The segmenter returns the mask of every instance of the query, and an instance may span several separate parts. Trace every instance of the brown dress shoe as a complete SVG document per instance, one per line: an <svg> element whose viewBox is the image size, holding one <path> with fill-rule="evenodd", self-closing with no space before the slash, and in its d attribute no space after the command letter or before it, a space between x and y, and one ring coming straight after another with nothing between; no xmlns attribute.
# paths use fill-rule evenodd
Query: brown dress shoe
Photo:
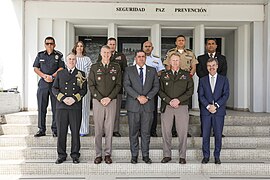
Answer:
<svg viewBox="0 0 270 180"><path fill-rule="evenodd" d="M110 164L112 163L112 160L110 155L106 155L108 156L105 156L105 163Z"/></svg>
<svg viewBox="0 0 270 180"><path fill-rule="evenodd" d="M180 158L179 163L182 164L186 164L186 160L184 158Z"/></svg>
<svg viewBox="0 0 270 180"><path fill-rule="evenodd" d="M94 161L95 164L100 164L102 161L102 157L96 157Z"/></svg>
<svg viewBox="0 0 270 180"><path fill-rule="evenodd" d="M164 157L161 162L162 163L169 163L167 162L171 161L171 157Z"/></svg>

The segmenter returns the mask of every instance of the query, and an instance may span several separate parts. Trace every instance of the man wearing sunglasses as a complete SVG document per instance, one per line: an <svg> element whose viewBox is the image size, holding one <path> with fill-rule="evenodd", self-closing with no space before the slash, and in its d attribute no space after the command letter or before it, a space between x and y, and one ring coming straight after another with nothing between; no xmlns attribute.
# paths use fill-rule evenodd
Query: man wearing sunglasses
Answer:
<svg viewBox="0 0 270 180"><path fill-rule="evenodd" d="M46 37L44 42L45 44L45 50L38 53L35 60L33 65L34 71L40 78L38 85L37 95L38 109L38 125L39 131L33 136L36 137L46 136L46 118L47 108L49 100L50 95L51 104L52 116L53 114L51 128L53 137L57 137L57 131L55 117L55 113L56 97L52 93L52 86L54 79L56 76L58 71L64 69L64 64L63 57L62 53L54 49L56 45L55 46L55 41L53 37Z"/></svg>

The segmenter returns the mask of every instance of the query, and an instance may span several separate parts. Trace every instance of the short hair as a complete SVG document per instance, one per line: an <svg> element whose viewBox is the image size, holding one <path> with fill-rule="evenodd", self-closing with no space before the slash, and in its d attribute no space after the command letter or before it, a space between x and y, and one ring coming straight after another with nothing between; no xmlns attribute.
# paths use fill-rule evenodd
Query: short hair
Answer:
<svg viewBox="0 0 270 180"><path fill-rule="evenodd" d="M68 56L73 55L76 57L76 54L72 52L71 52L69 53L68 53L66 57L66 62L68 58Z"/></svg>
<svg viewBox="0 0 270 180"><path fill-rule="evenodd" d="M45 38L44 43L46 43L46 40L52 40L55 44L55 39L53 37L49 36Z"/></svg>
<svg viewBox="0 0 270 180"><path fill-rule="evenodd" d="M207 62L208 63L214 62L215 61L218 66L218 60L216 58L212 58L212 57L208 59Z"/></svg>
<svg viewBox="0 0 270 180"><path fill-rule="evenodd" d="M208 41L213 40L217 45L217 40L214 38L207 38L206 43L207 45Z"/></svg>
<svg viewBox="0 0 270 180"><path fill-rule="evenodd" d="M168 58L170 60L172 56L178 56L181 60L181 57L179 53L178 52L174 52L170 54Z"/></svg>
<svg viewBox="0 0 270 180"><path fill-rule="evenodd" d="M83 45L83 49L82 54L84 57L86 54L85 46L83 42L84 41L77 41L74 46L72 50L72 54L73 52L76 56L77 52L76 49L78 44L81 43Z"/></svg>
<svg viewBox="0 0 270 180"><path fill-rule="evenodd" d="M116 38L112 37L109 37L111 38L108 38L107 42L109 41L113 41L112 40L116 42Z"/></svg>
<svg viewBox="0 0 270 180"><path fill-rule="evenodd" d="M110 51L110 47L108 45L104 45L100 48L103 49L109 49Z"/></svg>
<svg viewBox="0 0 270 180"><path fill-rule="evenodd" d="M146 56L146 53L142 50L139 50L135 51L135 56L136 58L137 54L141 52L145 54Z"/></svg>
<svg viewBox="0 0 270 180"><path fill-rule="evenodd" d="M181 37L185 39L186 40L185 36L183 35L178 35L176 38L176 40Z"/></svg>

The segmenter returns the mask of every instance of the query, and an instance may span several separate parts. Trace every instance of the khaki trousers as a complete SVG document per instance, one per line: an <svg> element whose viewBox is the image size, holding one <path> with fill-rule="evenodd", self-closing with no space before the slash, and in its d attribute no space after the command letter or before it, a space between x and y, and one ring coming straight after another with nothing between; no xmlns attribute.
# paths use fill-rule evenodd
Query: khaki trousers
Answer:
<svg viewBox="0 0 270 180"><path fill-rule="evenodd" d="M167 105L166 108L165 112L161 114L161 126L162 130L163 146L163 156L166 157L171 157L171 147L172 135L171 131L173 124L173 119L174 115L175 117L176 130L178 134L179 146L179 154L180 158L186 158L187 138L188 126L189 120L188 105L181 105L177 108L176 109L171 107L172 106Z"/></svg>
<svg viewBox="0 0 270 180"><path fill-rule="evenodd" d="M96 157L101 157L102 155L102 137L104 132L105 134L105 147L104 151L105 155L111 155L112 151L112 138L114 126L114 121L116 109L116 99L113 99L105 108L97 99L93 99L93 116L95 128L95 143Z"/></svg>

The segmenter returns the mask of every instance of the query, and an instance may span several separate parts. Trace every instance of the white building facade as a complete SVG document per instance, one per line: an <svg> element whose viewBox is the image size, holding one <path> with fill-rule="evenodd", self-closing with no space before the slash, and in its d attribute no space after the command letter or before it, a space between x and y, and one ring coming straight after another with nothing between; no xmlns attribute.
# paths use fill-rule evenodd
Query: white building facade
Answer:
<svg viewBox="0 0 270 180"><path fill-rule="evenodd" d="M269 21L270 15L270 4L268 0L259 0L255 2L250 0L226 1L211 0L206 3L195 0L188 1L176 0L163 1L159 0L143 1L138 0L130 1L120 0L116 2L107 0L99 1L83 0L54 1L14 0L5 0L0 2L0 10L2 27L0 31L2 42L0 46L1 51L0 78L3 87L7 88L17 86L20 92L23 111L37 109L36 94L38 77L34 72L32 66L37 53L44 49L44 37L53 36L56 40L56 49L61 51L65 55L70 52L75 42L80 36L125 37L146 37L153 42L155 54L161 56L162 37L174 38L181 33L192 40L192 48L196 56L204 53L205 47L205 38L214 37L222 39L222 53L227 57L228 65L228 77L230 82L231 94L227 106L237 110L248 110L254 112L270 112L270 25ZM197 95L197 89L198 79L196 75L193 80L196 84L193 99L193 107L198 108Z"/></svg>

